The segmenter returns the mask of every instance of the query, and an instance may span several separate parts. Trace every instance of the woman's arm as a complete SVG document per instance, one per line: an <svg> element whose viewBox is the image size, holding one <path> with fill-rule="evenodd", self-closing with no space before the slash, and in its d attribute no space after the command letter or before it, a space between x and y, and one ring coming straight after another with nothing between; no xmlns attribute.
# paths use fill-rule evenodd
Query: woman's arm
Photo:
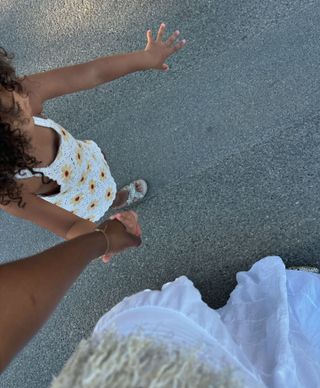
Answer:
<svg viewBox="0 0 320 388"><path fill-rule="evenodd" d="M48 318L68 289L91 260L103 254L109 245L109 253L117 253L127 248L140 245L141 241L140 236L129 233L132 229L132 225L127 226L116 220L109 220L99 227L104 229L107 237L101 232L94 232L61 244L34 256L11 263L0 266L0 372L4 369L13 357L31 337L35 334ZM133 227L137 229L137 218ZM130 213L124 213L122 217L126 217ZM131 224L133 218L131 213Z"/></svg>
<svg viewBox="0 0 320 388"><path fill-rule="evenodd" d="M167 58L179 49L183 47L185 40L175 45L175 41L179 34L176 30L165 43L161 40L165 31L165 25L161 24L157 37L154 41L150 29L147 33L147 45L145 50L134 52L127 54L104 57L85 63L36 74L26 77L22 82L25 88L29 93L34 106L40 105L45 101L62 95L89 89L131 73L142 70L154 69L167 70L168 66L164 63Z"/></svg>

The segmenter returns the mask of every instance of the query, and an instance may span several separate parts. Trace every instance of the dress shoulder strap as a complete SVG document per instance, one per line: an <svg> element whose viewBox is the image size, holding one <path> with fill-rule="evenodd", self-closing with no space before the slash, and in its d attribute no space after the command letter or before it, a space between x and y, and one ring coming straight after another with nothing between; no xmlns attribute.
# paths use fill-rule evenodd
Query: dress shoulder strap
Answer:
<svg viewBox="0 0 320 388"><path fill-rule="evenodd" d="M56 128L57 124L53 122L53 121L49 119L36 116L33 116L33 120L35 125L38 125L44 127L50 128L54 130L59 134L59 130ZM29 170L22 170L21 172L16 174L15 177L17 179L23 179L30 178L34 176ZM35 167L32 169L36 172L40 172L45 170L49 167L39 167L37 168Z"/></svg>
<svg viewBox="0 0 320 388"><path fill-rule="evenodd" d="M60 135L60 130L59 125L52 120L48 118L39 117L37 116L33 116L34 124L36 125L45 127L50 128L54 130Z"/></svg>
<svg viewBox="0 0 320 388"><path fill-rule="evenodd" d="M35 125L37 125L45 127L50 127L51 123L48 123L51 121L48 119L36 116L33 116L33 118Z"/></svg>

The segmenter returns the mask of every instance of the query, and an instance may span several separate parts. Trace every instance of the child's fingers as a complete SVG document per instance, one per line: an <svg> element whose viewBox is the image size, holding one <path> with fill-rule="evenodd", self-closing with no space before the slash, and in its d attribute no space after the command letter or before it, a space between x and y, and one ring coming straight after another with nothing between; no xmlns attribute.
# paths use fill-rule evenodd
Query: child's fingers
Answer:
<svg viewBox="0 0 320 388"><path fill-rule="evenodd" d="M180 34L180 32L179 31L175 31L168 39L166 42L166 44L168 47L172 47L171 46Z"/></svg>
<svg viewBox="0 0 320 388"><path fill-rule="evenodd" d="M182 41L178 43L171 48L171 53L173 53L181 49L186 44L186 40L182 40Z"/></svg>
<svg viewBox="0 0 320 388"><path fill-rule="evenodd" d="M126 212L118 213L109 218L114 219L116 219L121 222L125 224L135 222L137 222L138 217L136 213L132 211L124 211Z"/></svg>
<svg viewBox="0 0 320 388"><path fill-rule="evenodd" d="M165 29L166 27L164 23L163 22L160 26L160 27L158 31L157 38L156 40L158 41L162 41L163 36L165 32Z"/></svg>
<svg viewBox="0 0 320 388"><path fill-rule="evenodd" d="M152 43L153 42L152 31L149 29L146 34L147 36L147 41L148 43Z"/></svg>

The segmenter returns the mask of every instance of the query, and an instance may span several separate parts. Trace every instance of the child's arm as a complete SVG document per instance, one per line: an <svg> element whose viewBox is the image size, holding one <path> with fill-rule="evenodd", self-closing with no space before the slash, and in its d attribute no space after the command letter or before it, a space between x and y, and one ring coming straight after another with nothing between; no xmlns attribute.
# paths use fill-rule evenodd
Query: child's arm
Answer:
<svg viewBox="0 0 320 388"><path fill-rule="evenodd" d="M22 194L23 201L27 204L22 208L18 207L17 203L12 202L7 205L0 205L0 208L12 215L31 221L36 224L47 229L52 232L61 237L68 240L92 231L96 229L96 224L75 215L70 212L48 202L36 195L24 191Z"/></svg>
<svg viewBox="0 0 320 388"><path fill-rule="evenodd" d="M175 43L180 32L173 33L165 43L162 39L165 29L165 25L161 24L156 40L153 39L150 29L147 33L147 45L145 50L122 55L117 55L108 57L104 57L82 64L61 68L46 72L32 75L25 78L22 82L26 89L31 95L31 100L36 101L33 105L38 105L47 100L53 98L63 95L87 89L93 88L99 85L136 71L152 69L168 70L168 65L165 64L165 60L175 52L184 46L185 40Z"/></svg>

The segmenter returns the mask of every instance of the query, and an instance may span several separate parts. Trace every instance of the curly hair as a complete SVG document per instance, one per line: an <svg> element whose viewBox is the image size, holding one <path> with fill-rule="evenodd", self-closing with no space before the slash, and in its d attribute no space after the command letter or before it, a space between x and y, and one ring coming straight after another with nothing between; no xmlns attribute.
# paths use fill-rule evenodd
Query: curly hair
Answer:
<svg viewBox="0 0 320 388"><path fill-rule="evenodd" d="M20 94L25 93L20 79L16 76L16 72L11 63L13 56L8 54L5 49L0 48L0 204L6 205L12 202L16 202L20 208L26 206L23 202L21 194L21 186L15 179L15 175L23 170L28 170L34 174L39 174L33 170L39 163L36 158L29 154L30 148L30 140L16 123L22 124L21 115L21 110L18 105L13 103L11 107L5 107L1 102L1 93L8 92L16 92Z"/></svg>

